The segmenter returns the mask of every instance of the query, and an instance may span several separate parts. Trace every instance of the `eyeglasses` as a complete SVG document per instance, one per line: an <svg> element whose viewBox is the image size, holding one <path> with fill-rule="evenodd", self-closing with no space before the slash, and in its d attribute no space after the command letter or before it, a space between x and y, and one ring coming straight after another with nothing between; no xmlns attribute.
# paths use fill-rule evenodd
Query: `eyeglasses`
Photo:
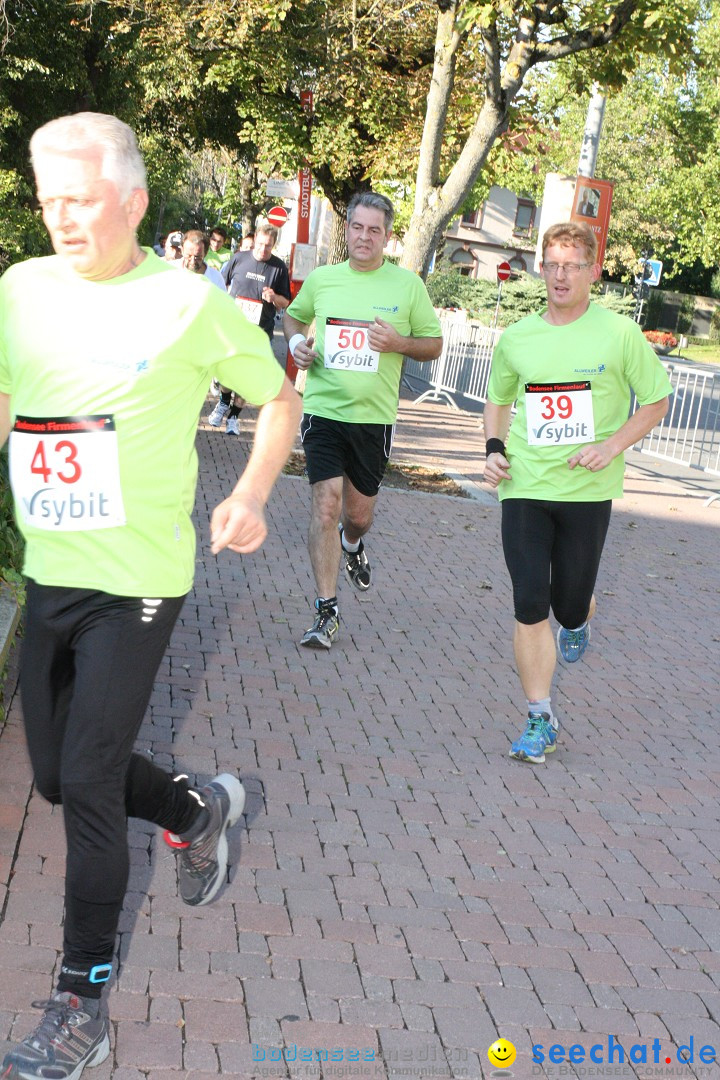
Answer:
<svg viewBox="0 0 720 1080"><path fill-rule="evenodd" d="M561 268L566 275L574 276L582 269L588 267L590 263L578 263L572 262L562 263L552 262L543 262L543 270L549 274L555 275Z"/></svg>

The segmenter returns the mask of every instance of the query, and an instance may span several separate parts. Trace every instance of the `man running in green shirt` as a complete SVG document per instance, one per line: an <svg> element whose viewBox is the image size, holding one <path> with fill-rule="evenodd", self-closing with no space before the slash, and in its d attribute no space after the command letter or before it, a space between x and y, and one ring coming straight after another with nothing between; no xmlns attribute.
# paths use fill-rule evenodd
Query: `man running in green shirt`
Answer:
<svg viewBox="0 0 720 1080"><path fill-rule="evenodd" d="M349 258L345 263L321 267L312 272L286 311L284 328L296 365L307 372L301 433L313 495L308 545L316 585L315 620L300 641L306 647L330 649L339 629L337 583L341 551L348 579L356 588L364 592L371 584L371 571L362 539L371 527L377 495L389 456L397 410L402 362L405 355L420 361L432 361L442 350L441 328L421 278L383 259L383 250L391 234L394 215L392 204L384 196L367 192L354 196L348 205L346 230ZM314 321L314 337L307 336Z"/></svg>
<svg viewBox="0 0 720 1080"><path fill-rule="evenodd" d="M595 612L594 587L610 517L612 499L622 496L624 453L664 417L671 388L666 373L636 323L590 302L591 287L600 277L595 234L587 224L557 224L544 233L542 270L547 290L547 308L505 329L495 350L484 416L486 451L485 480L498 489L502 507L502 543L513 586L515 613L514 652L519 675L527 701L528 717L525 731L511 746L510 757L539 764L556 746L559 725L551 705L551 685L556 662L555 642L548 618L551 608L559 622L557 645L564 660L571 664L582 657L590 638L589 620ZM631 388L640 406L628 420ZM513 402L518 410L510 425Z"/></svg>
<svg viewBox="0 0 720 1080"><path fill-rule="evenodd" d="M167 643L193 580L196 540L191 519L198 465L194 446L198 416L212 375L260 406L254 449L235 489L213 510L210 551L253 552L267 535L263 508L295 437L301 403L271 354L265 333L248 322L222 289L176 269L139 246L135 233L149 204L144 166L132 130L111 115L82 113L49 122L30 141L38 198L56 255L15 265L0 279L0 443L10 437L10 470L17 517L26 540L27 607L20 676L24 722L37 791L52 804L62 805L67 844L63 954L53 995L36 1005L44 1011L39 1026L5 1056L1 1075L9 1080L78 1079L86 1066L98 1065L109 1053L108 1022L100 1007L102 991L111 974L117 929L129 875L127 817L138 817L160 825L178 854L179 893L194 908L210 902L224 881L228 858L226 832L242 815L245 791L237 777L224 773L200 788L167 773L133 748ZM43 297L43 319L37 319L38 295Z"/></svg>

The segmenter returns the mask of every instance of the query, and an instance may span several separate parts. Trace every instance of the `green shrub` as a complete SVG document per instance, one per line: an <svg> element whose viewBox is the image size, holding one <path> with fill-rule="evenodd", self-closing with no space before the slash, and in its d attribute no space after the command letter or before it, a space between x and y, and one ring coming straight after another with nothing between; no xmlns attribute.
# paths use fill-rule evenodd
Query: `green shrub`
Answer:
<svg viewBox="0 0 720 1080"><path fill-rule="evenodd" d="M487 279L472 279L462 275L456 270L436 272L429 276L426 283L430 297L435 307L452 307L466 310L469 317L489 325L494 317L497 301L497 284ZM524 275L504 283L498 315L498 326L506 327L526 316L540 311L546 306L546 293L544 280L528 275ZM634 307L633 296L622 297L613 292L603 294L595 292L593 298L599 305L623 314L631 315Z"/></svg>
<svg viewBox="0 0 720 1080"><path fill-rule="evenodd" d="M10 488L7 446L0 453L0 579L10 585L20 602L24 602L24 587L22 573L24 553L24 541L17 529L15 522L13 500Z"/></svg>

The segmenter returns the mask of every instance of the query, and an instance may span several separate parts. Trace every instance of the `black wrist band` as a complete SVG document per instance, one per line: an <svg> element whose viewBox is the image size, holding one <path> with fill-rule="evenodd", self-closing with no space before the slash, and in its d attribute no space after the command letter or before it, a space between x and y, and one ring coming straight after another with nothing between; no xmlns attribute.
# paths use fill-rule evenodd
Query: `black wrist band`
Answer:
<svg viewBox="0 0 720 1080"><path fill-rule="evenodd" d="M499 453L506 457L506 449L504 443L499 438L491 438L486 441L486 446L485 450L487 459L492 453Z"/></svg>

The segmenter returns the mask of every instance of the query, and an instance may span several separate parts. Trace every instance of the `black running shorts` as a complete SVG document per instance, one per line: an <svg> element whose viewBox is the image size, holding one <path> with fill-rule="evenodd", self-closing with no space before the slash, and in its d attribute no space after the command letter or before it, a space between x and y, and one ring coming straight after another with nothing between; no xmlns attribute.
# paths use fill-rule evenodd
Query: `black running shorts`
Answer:
<svg viewBox="0 0 720 1080"><path fill-rule="evenodd" d="M612 501L592 502L567 502L519 499L502 500L502 540L505 559L512 581L516 621L525 624L536 624L548 618L551 609L561 626L573 629L582 625L587 616L594 589L611 513Z"/></svg>
<svg viewBox="0 0 720 1080"><path fill-rule="evenodd" d="M311 484L345 475L359 492L368 497L374 497L377 493L385 472L391 449L394 430L394 425L348 423L305 413L301 423L301 437L306 456L308 476Z"/></svg>

